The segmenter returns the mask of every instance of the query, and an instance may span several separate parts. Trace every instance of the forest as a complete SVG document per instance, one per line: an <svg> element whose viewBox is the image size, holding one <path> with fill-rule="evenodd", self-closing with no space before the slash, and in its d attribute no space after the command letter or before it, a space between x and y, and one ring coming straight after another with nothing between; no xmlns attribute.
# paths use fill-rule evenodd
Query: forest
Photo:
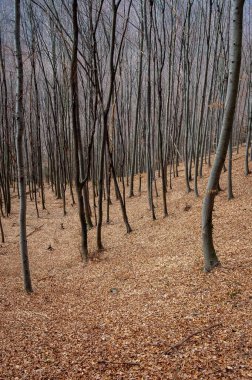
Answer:
<svg viewBox="0 0 252 380"><path fill-rule="evenodd" d="M0 276L1 344L0 379L117 379L173 379L220 379L247 380L252 378L252 321L251 264L252 166L252 0L6 0L0 0Z"/></svg>

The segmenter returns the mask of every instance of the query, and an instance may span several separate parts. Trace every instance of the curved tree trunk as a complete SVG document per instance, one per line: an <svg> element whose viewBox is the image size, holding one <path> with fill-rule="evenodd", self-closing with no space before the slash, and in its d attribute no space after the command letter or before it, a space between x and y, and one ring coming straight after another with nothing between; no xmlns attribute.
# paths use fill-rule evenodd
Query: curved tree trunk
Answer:
<svg viewBox="0 0 252 380"><path fill-rule="evenodd" d="M231 19L231 32L230 51L229 72L228 83L225 106L221 133L215 159L208 182L206 193L203 203L202 214L202 231L203 249L205 264L205 271L209 271L214 267L218 265L219 261L214 247L213 238L212 214L213 210L215 197L218 191L218 184L226 156L232 129L233 122L235 111L239 80L241 59L243 12L244 0L232 0Z"/></svg>

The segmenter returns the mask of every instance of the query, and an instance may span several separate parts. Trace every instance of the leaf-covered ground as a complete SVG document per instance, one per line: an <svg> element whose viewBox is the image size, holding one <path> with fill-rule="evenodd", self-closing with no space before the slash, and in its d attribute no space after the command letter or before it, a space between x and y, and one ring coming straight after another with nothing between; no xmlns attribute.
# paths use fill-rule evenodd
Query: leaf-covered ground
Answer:
<svg viewBox="0 0 252 380"><path fill-rule="evenodd" d="M236 156L234 162L234 200L228 202L226 192L221 192L216 201L214 216L215 242L222 265L210 274L204 274L201 249L201 213L202 195L206 185L206 179L200 181L201 197L196 200L193 193L185 194L183 172L180 178L173 180L173 190L168 192L169 218L162 219L162 197L154 198L158 219L153 222L147 206L147 192L127 200L127 209L133 232L126 235L118 203L114 198L111 210L111 224L103 226L103 239L106 250L99 256L95 251L95 229L89 232L90 252L94 257L86 267L80 261L80 232L76 206L69 206L67 216L63 218L61 202L47 190L47 211L41 212L41 217L37 220L34 206L30 201L28 207L28 239L34 292L30 297L23 293L18 244L18 213L16 197L11 218L3 220L7 243L0 245L0 292L1 338L0 379L146 379L205 379L248 379L252 378L252 207L252 176L245 178L243 174L243 157ZM222 189L226 188L226 172L222 180Z"/></svg>

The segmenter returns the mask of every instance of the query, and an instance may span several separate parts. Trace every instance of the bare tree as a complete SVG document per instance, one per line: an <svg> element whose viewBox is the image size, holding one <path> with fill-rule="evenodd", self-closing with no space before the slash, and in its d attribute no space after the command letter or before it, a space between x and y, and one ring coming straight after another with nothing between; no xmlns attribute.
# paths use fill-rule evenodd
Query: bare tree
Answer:
<svg viewBox="0 0 252 380"><path fill-rule="evenodd" d="M24 128L25 130L23 115L23 69L22 54L20 38L20 27L21 21L20 0L15 0L15 33L16 77L16 124L17 128L16 139L17 163L18 171L18 180L20 199L20 212L19 216L20 228L20 249L22 264L24 287L27 293L32 293L32 286L29 265L26 226L26 182L23 151L24 147L23 141L24 137Z"/></svg>
<svg viewBox="0 0 252 380"><path fill-rule="evenodd" d="M232 131L233 122L235 113L236 102L238 91L239 79L241 60L242 36L244 0L232 0L231 19L231 29L230 50L229 73L226 99L221 133L215 159L208 182L206 193L203 204L202 213L202 229L203 249L205 264L205 271L209 271L220 263L214 247L213 238L213 229L212 218L215 196L217 195L220 176L223 168Z"/></svg>
<svg viewBox="0 0 252 380"><path fill-rule="evenodd" d="M81 147L80 145L81 139L80 128L79 111L78 88L78 61L77 57L78 51L78 37L79 33L78 24L78 0L73 0L72 5L73 38L73 47L71 69L71 80L72 102L72 120L74 143L75 167L75 183L78 200L79 215L81 226L82 246L81 255L83 260L88 261L87 229L86 220L84 206L84 200L82 190L84 185L86 181L84 178L80 178L81 169L80 162L80 151Z"/></svg>

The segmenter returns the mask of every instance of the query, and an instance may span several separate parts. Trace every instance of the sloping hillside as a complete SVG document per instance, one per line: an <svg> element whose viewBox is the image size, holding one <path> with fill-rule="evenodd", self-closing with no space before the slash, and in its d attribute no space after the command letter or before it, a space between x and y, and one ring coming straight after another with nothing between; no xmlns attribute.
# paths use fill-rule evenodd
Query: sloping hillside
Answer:
<svg viewBox="0 0 252 380"><path fill-rule="evenodd" d="M243 157L237 155L234 160L234 200L228 201L225 191L217 197L214 216L215 240L222 266L208 274L204 274L201 250L201 212L202 196L196 200L193 193L185 195L183 174L173 181L173 190L168 192L169 218L162 219L162 197L155 198L158 220L153 222L147 206L147 193L127 199L127 209L134 232L126 235L118 204L113 197L111 211L111 224L103 227L104 242L106 249L101 255L95 254L95 229L89 232L90 251L94 258L85 268L80 261L79 242L79 224L76 207L68 206L68 216L62 217L61 202L47 190L47 209L37 220L34 206L29 203L28 218L28 238L34 293L29 297L22 291L18 239L18 214L17 203L10 219L3 220L7 243L0 245L0 264L1 356L0 379L156 379L252 379L252 291L251 287L252 269L252 176L245 178L243 174ZM206 185L206 176L201 185L201 195ZM222 188L225 188L226 174L223 174Z"/></svg>

